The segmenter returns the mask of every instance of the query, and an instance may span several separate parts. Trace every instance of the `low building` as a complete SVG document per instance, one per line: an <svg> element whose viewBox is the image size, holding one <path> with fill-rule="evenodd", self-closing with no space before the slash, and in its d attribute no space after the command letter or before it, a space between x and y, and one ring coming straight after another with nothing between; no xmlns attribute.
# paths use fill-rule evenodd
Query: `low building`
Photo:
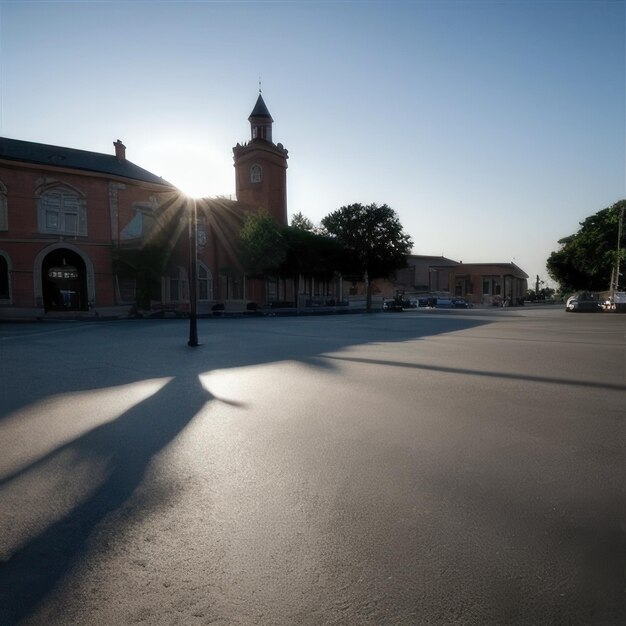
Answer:
<svg viewBox="0 0 626 626"><path fill-rule="evenodd" d="M513 262L507 263L460 263L452 271L449 278L450 282L449 290L454 296L461 297L470 303L490 306L509 305L522 305L528 288L528 275Z"/></svg>
<svg viewBox="0 0 626 626"><path fill-rule="evenodd" d="M528 275L514 263L465 263L440 256L418 255L408 255L406 267L396 271L395 275L387 279L378 279L374 281L373 292L380 302L385 299L394 297L401 292L405 297L429 294L462 298L474 305L492 306L509 305L513 306L522 304L527 290ZM364 293L364 285L360 282L353 282L350 292L358 296Z"/></svg>

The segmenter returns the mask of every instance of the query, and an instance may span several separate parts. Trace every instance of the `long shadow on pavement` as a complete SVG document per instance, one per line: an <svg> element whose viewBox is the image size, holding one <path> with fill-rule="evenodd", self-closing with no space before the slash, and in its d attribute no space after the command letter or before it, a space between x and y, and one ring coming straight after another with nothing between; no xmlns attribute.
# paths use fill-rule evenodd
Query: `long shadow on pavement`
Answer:
<svg viewBox="0 0 626 626"><path fill-rule="evenodd" d="M142 482L151 459L177 437L206 404L216 399L202 387L198 375L212 370L261 364L285 360L301 361L316 367L333 367L328 360L317 363L319 355L370 342L398 342L482 325L484 321L465 319L432 320L420 323L387 318L384 325L374 323L366 315L339 322L330 318L310 324L305 320L256 320L211 327L210 344L191 352L179 349L181 342L178 332L183 325L164 322L154 324L122 323L66 327L72 342L66 341L64 331L52 335L30 336L28 349L6 342L2 353L6 403L0 419L12 415L35 400L54 395L49 390L64 393L98 389L98 377L109 370L104 388L157 377L171 378L157 393L131 407L114 420L99 425L70 441L48 451L46 455L5 475L0 481L0 493L15 479L37 468L45 461L68 451L77 458L99 461L105 468L104 479L73 508L32 537L0 565L0 624L12 624L29 617L70 569L81 561L89 539L97 525L126 502ZM31 361L26 369L10 371L5 361L27 353ZM38 376L38 388L24 391L25 379ZM95 342L87 354L76 351L76 345ZM203 328L206 338L209 324ZM229 330L218 335L217 330Z"/></svg>

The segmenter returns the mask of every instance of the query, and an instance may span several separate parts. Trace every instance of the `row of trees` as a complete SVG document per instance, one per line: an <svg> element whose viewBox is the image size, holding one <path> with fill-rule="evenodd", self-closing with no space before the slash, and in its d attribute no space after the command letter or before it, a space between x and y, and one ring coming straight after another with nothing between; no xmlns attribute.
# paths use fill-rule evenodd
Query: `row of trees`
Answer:
<svg viewBox="0 0 626 626"><path fill-rule="evenodd" d="M559 240L561 248L550 255L547 262L548 273L560 286L562 292L581 291L602 291L617 285L620 277L615 275L626 259L624 241L624 233L621 225L626 205L626 199L606 208L580 222L580 229L574 234Z"/></svg>
<svg viewBox="0 0 626 626"><path fill-rule="evenodd" d="M246 272L252 275L272 274L285 278L293 278L297 286L300 275L329 279L337 272L347 277L357 277L365 282L366 287L367 309L371 309L371 280L386 277L406 265L406 257L412 250L412 240L404 231L396 212L386 205L351 204L332 212L323 219L319 228L300 213L294 215L291 226L282 226L266 213L248 214L240 234L241 261Z"/></svg>

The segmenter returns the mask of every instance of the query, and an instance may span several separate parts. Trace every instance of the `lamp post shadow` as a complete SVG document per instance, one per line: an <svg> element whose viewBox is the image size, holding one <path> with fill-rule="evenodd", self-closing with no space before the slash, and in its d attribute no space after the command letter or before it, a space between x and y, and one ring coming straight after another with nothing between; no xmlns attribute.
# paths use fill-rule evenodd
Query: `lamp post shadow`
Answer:
<svg viewBox="0 0 626 626"><path fill-rule="evenodd" d="M31 615L42 601L70 569L81 560L88 540L97 525L126 502L141 483L151 460L181 433L190 422L213 397L202 386L197 376L190 375L185 377L177 376L167 383L156 393L128 410L113 421L101 425L49 453L49 458L68 451L83 459L107 459L104 481L69 512L32 538L5 562L0 564L0 623L5 625L17 623ZM14 478L29 471L30 467L25 467Z"/></svg>

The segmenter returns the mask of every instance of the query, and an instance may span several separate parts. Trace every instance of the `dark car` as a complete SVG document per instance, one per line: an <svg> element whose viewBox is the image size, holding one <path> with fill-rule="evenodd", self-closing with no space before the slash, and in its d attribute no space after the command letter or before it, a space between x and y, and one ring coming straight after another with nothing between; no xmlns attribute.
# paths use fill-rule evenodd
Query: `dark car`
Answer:
<svg viewBox="0 0 626 626"><path fill-rule="evenodd" d="M565 308L566 312L579 312L583 311L588 312L599 312L603 310L602 303L598 297L593 294L587 292L583 292L569 297L566 303L566 307Z"/></svg>
<svg viewBox="0 0 626 626"><path fill-rule="evenodd" d="M469 303L462 298L456 297L452 299L452 308L458 308L465 309L470 308L470 307Z"/></svg>
<svg viewBox="0 0 626 626"><path fill-rule="evenodd" d="M383 311L403 312L403 302L401 298L395 298L393 299L387 299L383 300Z"/></svg>

